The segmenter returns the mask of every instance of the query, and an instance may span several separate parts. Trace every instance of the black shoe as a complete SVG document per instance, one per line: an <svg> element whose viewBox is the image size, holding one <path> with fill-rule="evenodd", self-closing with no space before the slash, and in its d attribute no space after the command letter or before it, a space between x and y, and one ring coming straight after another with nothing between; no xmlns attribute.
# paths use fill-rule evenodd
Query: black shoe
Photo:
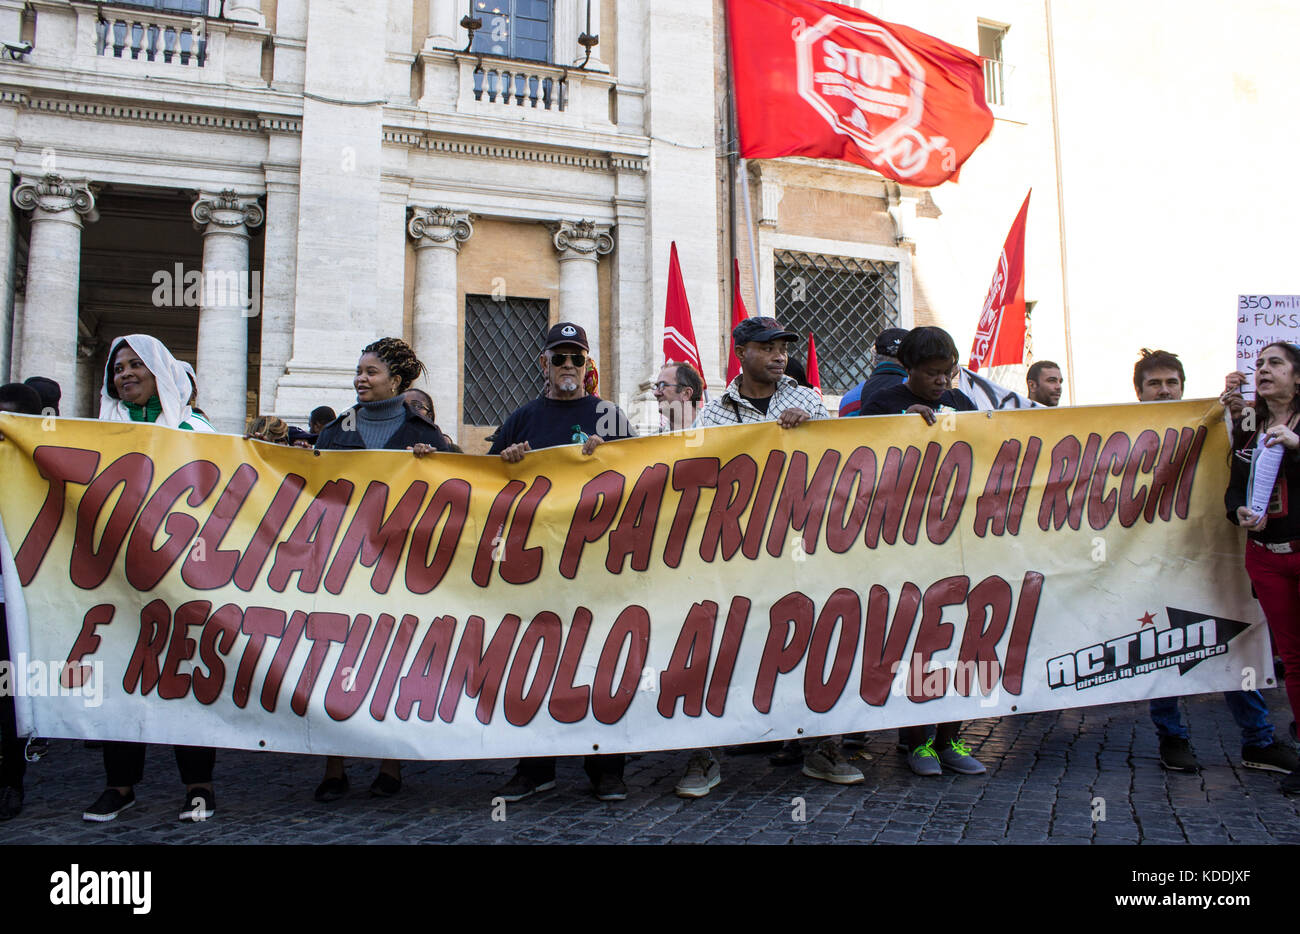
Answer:
<svg viewBox="0 0 1300 934"><path fill-rule="evenodd" d="M1289 773L1300 770L1300 758L1294 749L1284 743L1274 742L1266 746L1247 745L1242 747L1242 764L1246 767L1276 772Z"/></svg>
<svg viewBox="0 0 1300 934"><path fill-rule="evenodd" d="M1161 764L1166 770L1188 773L1196 773L1200 771L1200 766L1190 747L1188 740L1176 737L1167 736L1160 739L1159 751Z"/></svg>
<svg viewBox="0 0 1300 934"><path fill-rule="evenodd" d="M776 766L786 766L801 765L803 761L803 750L797 741L786 741L780 750L769 757L769 764Z"/></svg>
<svg viewBox="0 0 1300 934"><path fill-rule="evenodd" d="M517 771L510 781L495 792L493 797L502 799L506 802L513 803L524 799L536 793L548 791L557 787L554 778L539 782L521 772Z"/></svg>
<svg viewBox="0 0 1300 934"><path fill-rule="evenodd" d="M0 820L8 820L18 816L21 812L24 796L23 789L14 787L0 788Z"/></svg>
<svg viewBox="0 0 1300 934"><path fill-rule="evenodd" d="M346 775L339 778L328 777L324 779L314 792L315 800L321 802L330 802L338 800L345 796L350 788Z"/></svg>
<svg viewBox="0 0 1300 934"><path fill-rule="evenodd" d="M1300 793L1300 772L1292 772L1285 777L1280 783L1280 787L1283 794L1291 795Z"/></svg>
<svg viewBox="0 0 1300 934"><path fill-rule="evenodd" d="M215 799L213 791L207 789L197 788L191 791L186 792L186 799L179 814L179 821L195 823L207 821L215 815Z"/></svg>
<svg viewBox="0 0 1300 934"><path fill-rule="evenodd" d="M593 781L593 790L596 798L601 801L621 801L627 798L627 788L622 778L611 773L604 773L595 777Z"/></svg>
<svg viewBox="0 0 1300 934"><path fill-rule="evenodd" d="M867 744L867 737L865 732L843 734L841 747L845 749L859 749L864 748Z"/></svg>
<svg viewBox="0 0 1300 934"><path fill-rule="evenodd" d="M370 786L370 794L375 797L391 797L400 792L402 785L401 779L381 771Z"/></svg>
<svg viewBox="0 0 1300 934"><path fill-rule="evenodd" d="M114 820L121 812L134 805L135 801L134 791L130 790L124 795L114 789L110 788L105 790L97 800L83 814L83 820L90 822L106 822Z"/></svg>

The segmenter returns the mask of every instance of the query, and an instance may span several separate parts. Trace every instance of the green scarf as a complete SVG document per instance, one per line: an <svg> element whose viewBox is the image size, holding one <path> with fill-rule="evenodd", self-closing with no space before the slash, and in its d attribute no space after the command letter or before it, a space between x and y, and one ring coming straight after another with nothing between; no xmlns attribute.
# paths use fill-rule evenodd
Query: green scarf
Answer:
<svg viewBox="0 0 1300 934"><path fill-rule="evenodd" d="M150 397L144 406L125 402L130 418L134 422L155 423L162 413L161 400L155 395Z"/></svg>

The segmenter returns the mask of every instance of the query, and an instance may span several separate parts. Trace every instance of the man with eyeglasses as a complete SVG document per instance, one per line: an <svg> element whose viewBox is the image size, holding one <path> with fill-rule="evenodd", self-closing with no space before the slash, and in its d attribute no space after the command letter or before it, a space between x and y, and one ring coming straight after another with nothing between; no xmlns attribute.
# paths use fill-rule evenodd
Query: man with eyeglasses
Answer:
<svg viewBox="0 0 1300 934"><path fill-rule="evenodd" d="M666 425L666 431L676 431L691 427L702 404L703 381L699 373L690 364L669 361L661 370L652 388L662 417Z"/></svg>
<svg viewBox="0 0 1300 934"><path fill-rule="evenodd" d="M520 463L529 452L543 448L581 443L583 455L591 455L601 443L636 436L626 414L616 404L588 394L583 383L589 345L584 328L571 322L560 322L549 329L540 362L545 387L544 394L512 412L495 433L489 453L498 455L507 463ZM520 759L514 777L494 795L509 803L555 788L555 756ZM628 794L623 779L624 755L585 756L584 765L599 801L624 800Z"/></svg>

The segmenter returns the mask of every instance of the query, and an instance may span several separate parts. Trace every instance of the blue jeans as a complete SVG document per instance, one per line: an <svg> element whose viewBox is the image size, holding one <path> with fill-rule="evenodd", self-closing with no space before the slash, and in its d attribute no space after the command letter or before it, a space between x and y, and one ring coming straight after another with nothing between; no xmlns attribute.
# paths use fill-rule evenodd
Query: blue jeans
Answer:
<svg viewBox="0 0 1300 934"><path fill-rule="evenodd" d="M1232 691L1223 693L1225 703L1241 730L1243 745L1266 746L1273 742L1274 731L1264 699L1258 691ZM1150 715L1160 737L1188 738L1188 732L1180 714L1177 697L1153 699L1150 703Z"/></svg>

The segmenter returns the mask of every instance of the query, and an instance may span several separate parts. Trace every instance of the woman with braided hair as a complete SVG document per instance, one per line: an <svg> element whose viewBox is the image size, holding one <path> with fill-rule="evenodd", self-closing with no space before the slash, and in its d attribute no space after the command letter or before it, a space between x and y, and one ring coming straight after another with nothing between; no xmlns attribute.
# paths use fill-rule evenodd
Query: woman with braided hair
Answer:
<svg viewBox="0 0 1300 934"><path fill-rule="evenodd" d="M404 394L425 370L410 346L400 338L386 337L364 347L357 365L354 383L358 403L321 429L315 445L317 450L411 450L417 457L449 450L441 430L421 412L405 406ZM315 800L327 802L341 799L349 790L343 757L327 757L324 779L315 791ZM401 790L401 761L383 760L379 774L370 787L371 795L387 798Z"/></svg>
<svg viewBox="0 0 1300 934"><path fill-rule="evenodd" d="M436 425L422 414L405 406L403 395L426 369L410 346L400 338L386 337L369 344L363 350L357 366L354 387L357 393L357 405L344 412L322 429L315 445L317 450L344 450L367 449L410 450L418 457L437 451L449 451L443 434Z"/></svg>

